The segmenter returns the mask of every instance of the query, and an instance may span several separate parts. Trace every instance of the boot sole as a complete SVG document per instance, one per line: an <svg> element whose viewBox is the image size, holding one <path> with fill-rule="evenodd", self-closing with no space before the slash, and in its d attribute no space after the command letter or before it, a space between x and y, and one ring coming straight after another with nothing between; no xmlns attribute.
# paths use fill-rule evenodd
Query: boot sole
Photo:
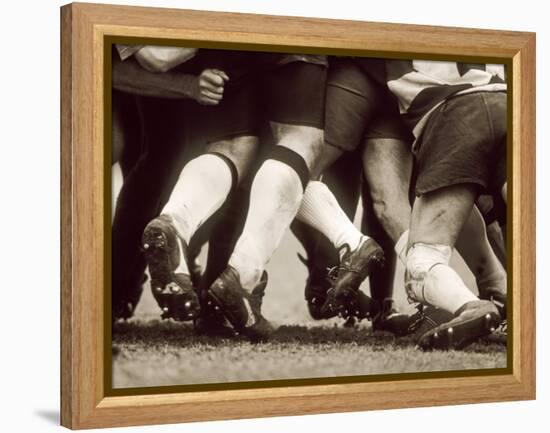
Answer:
<svg viewBox="0 0 550 433"><path fill-rule="evenodd" d="M419 338L418 345L423 351L436 350L458 350L462 349L481 337L491 334L501 323L501 319L498 313L490 311L481 311L480 314L464 321L455 323L447 322L427 332Z"/></svg>
<svg viewBox="0 0 550 433"><path fill-rule="evenodd" d="M169 310L162 313L162 318L174 318L178 320L194 320L197 316L197 312L192 308L185 305L189 301L191 306L198 304L198 298L195 293L166 293L166 287L172 283L179 285L174 278L173 271L177 265L172 261L171 257L174 252L174 248L169 246L168 236L165 232L163 228L153 225L145 229L142 239L142 246L151 277L151 289L155 298L162 296L183 298L178 303L184 304L177 307L183 311L174 316Z"/></svg>

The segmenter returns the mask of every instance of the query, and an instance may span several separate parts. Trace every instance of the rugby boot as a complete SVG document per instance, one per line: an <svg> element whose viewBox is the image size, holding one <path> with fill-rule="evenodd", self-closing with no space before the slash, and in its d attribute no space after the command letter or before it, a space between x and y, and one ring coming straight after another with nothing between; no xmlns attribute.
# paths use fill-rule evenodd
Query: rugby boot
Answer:
<svg viewBox="0 0 550 433"><path fill-rule="evenodd" d="M328 319L337 315L336 311L325 312L328 314L323 314L322 309L327 297L327 292L331 286L331 282L329 276L328 268L316 266L313 260L308 260L304 257L298 254L298 259L308 268L308 275L305 288L304 295L307 305L308 311L311 317L316 320Z"/></svg>
<svg viewBox="0 0 550 433"><path fill-rule="evenodd" d="M411 316L410 324L407 332L409 335L413 335L414 340L417 341L424 334L434 328L453 319L453 314L440 308L435 307L431 305L417 304L417 312Z"/></svg>
<svg viewBox="0 0 550 433"><path fill-rule="evenodd" d="M340 315L344 317L353 316L355 311L359 308L358 301L364 297L358 298L359 288L361 284L375 267L382 266L384 261L384 254L382 249L378 243L372 238L368 238L362 241L355 250L351 251L348 245L343 245L347 250L343 255L337 270L332 287L328 290L326 299L322 309L323 314L328 314L332 311L336 311ZM372 302L368 295L363 295L366 297Z"/></svg>
<svg viewBox="0 0 550 433"><path fill-rule="evenodd" d="M199 316L194 323L195 332L199 335L204 335L214 337L230 338L236 336L235 330L229 321L225 317L218 306L213 304L208 295L208 290L204 289L199 290L200 296L199 295L201 308Z"/></svg>
<svg viewBox="0 0 550 433"><path fill-rule="evenodd" d="M497 288L490 287L486 289L480 289L479 294L480 299L488 300L494 303L497 308L502 319L506 321L507 315L507 294L501 290Z"/></svg>
<svg viewBox="0 0 550 433"><path fill-rule="evenodd" d="M230 266L228 266L209 288L206 294L209 307L212 307L215 311L219 311L232 326L237 334L241 334L252 341L263 341L267 339L273 331L272 325L262 316L261 311L262 300L267 282L267 274L264 273L261 280L250 294L242 287L237 270Z"/></svg>
<svg viewBox="0 0 550 433"><path fill-rule="evenodd" d="M204 303L201 302L201 308L199 316L194 322L194 329L197 335L202 335L214 337L230 338L236 335L235 331L231 325L219 310L218 311Z"/></svg>
<svg viewBox="0 0 550 433"><path fill-rule="evenodd" d="M161 318L166 319L170 318L182 321L193 320L197 318L200 310L199 300L192 283L190 275L178 271L178 267L182 261L187 260L187 243L179 237L173 225L170 217L162 215L150 222L145 228L142 239L142 246L150 272L152 293L162 311Z"/></svg>
<svg viewBox="0 0 550 433"><path fill-rule="evenodd" d="M454 315L452 319L419 334L417 342L418 347L423 350L458 350L463 348L480 338L490 334L495 331L502 321L501 317L496 306L491 301L483 300L476 300L465 303Z"/></svg>
<svg viewBox="0 0 550 433"><path fill-rule="evenodd" d="M378 314L372 320L373 331L384 331L389 332L397 336L403 336L408 334L412 323L413 323L413 315L406 314L398 312L395 308L393 299L389 298L385 298L382 302L378 302Z"/></svg>

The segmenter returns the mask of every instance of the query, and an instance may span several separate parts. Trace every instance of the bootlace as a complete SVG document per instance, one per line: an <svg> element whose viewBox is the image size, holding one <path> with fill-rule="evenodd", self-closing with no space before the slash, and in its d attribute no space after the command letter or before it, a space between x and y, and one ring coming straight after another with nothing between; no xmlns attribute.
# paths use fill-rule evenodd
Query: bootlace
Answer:
<svg viewBox="0 0 550 433"><path fill-rule="evenodd" d="M340 264L336 267L335 267L338 271L337 276L341 272L346 272L359 273L359 270L352 267L352 265L351 260L347 261L341 259ZM340 257L344 257L348 254L351 253L351 249L349 245L348 244L344 244L338 249L338 253Z"/></svg>

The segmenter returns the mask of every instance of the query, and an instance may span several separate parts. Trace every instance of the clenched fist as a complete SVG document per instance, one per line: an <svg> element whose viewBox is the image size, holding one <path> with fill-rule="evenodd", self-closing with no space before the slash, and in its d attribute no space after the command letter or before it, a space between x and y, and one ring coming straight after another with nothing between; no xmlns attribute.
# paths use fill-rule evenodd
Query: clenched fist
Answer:
<svg viewBox="0 0 550 433"><path fill-rule="evenodd" d="M214 106L219 104L223 97L224 87L225 84L229 79L226 73L220 70L214 69L206 69L201 72L196 81L196 86L193 93L195 101L202 105Z"/></svg>

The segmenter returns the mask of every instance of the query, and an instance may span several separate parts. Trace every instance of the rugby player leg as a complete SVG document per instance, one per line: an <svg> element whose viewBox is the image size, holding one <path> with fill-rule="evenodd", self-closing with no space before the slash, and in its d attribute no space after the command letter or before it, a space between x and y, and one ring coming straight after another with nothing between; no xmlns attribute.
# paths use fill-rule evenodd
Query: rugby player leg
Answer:
<svg viewBox="0 0 550 433"><path fill-rule="evenodd" d="M113 112L112 159L113 169L118 163L124 180L135 167L143 151L143 139L142 124L137 113L137 106L134 96L113 90ZM132 267L130 262L123 260L118 262L118 268L113 270L113 284L112 289L113 293L112 312L113 319L126 318L131 317L140 298L143 288L145 266L141 263ZM120 211L125 207L114 204L113 209L113 220L120 221ZM113 239L118 239L119 223L113 227Z"/></svg>
<svg viewBox="0 0 550 433"><path fill-rule="evenodd" d="M432 114L423 132L422 141L417 152L418 178L415 187L417 198L413 206L408 245L405 286L410 299L439 308L453 315L452 319L422 334L417 341L422 349L460 349L480 337L489 334L499 325L502 319L497 307L489 300L481 300L473 294L459 276L449 265L452 250L458 237L471 213L480 190L491 190L490 180L494 178L495 168L494 162L505 149L500 138L506 135L506 94L479 93L455 98L446 102ZM480 117L479 113L488 113L488 115Z"/></svg>
<svg viewBox="0 0 550 433"><path fill-rule="evenodd" d="M304 221L324 234L339 254L339 264L332 276L332 286L327 293L326 300L320 311L328 317L336 312L343 317L369 318L373 309L372 300L359 290L360 285L373 269L380 265L383 259L383 253L381 247L371 238L361 233L340 207L335 197L324 183L317 181L311 181L308 185L297 218Z"/></svg>
<svg viewBox="0 0 550 433"><path fill-rule="evenodd" d="M360 284L381 261L383 256L382 249L374 240L362 234L342 210L334 196L326 186L316 181L311 181L308 185L297 219L305 222L323 233L339 253L339 265L334 274L333 286L327 295L321 311L328 315L339 313L345 316L369 317L372 300L359 290ZM314 179L345 152L351 152L359 148L366 129L377 111L380 94L378 87L364 74L354 60L343 58L331 58L326 93L325 124L324 144L320 149L312 174Z"/></svg>
<svg viewBox="0 0 550 433"><path fill-rule="evenodd" d="M506 318L506 287L507 281L506 272L495 253L490 245L484 220L477 206L474 206L472 211L465 224L457 240L455 247L461 255L475 277L480 299L491 300L497 307L502 317Z"/></svg>
<svg viewBox="0 0 550 433"><path fill-rule="evenodd" d="M376 237L383 247L386 258L386 265L382 270L376 271L370 278L372 287L373 278L377 283L371 290L371 294L380 304L380 312L372 323L375 329L387 330L401 336L407 333L411 324L410 316L396 312L393 303L393 289L396 254L394 250L395 243L404 235L407 239L411 210L409 202L409 185L412 168L412 155L409 149L409 139L405 133L400 133L400 126L393 123L387 124L379 122L373 125L374 130L369 133L372 138L366 140L363 155L363 163L365 180L364 191L364 200L365 216L368 220L368 224L373 227L380 226L381 235ZM372 212L369 212L367 205L371 202Z"/></svg>
<svg viewBox="0 0 550 433"><path fill-rule="evenodd" d="M123 312L131 307L132 313L138 298L136 287L141 288L146 263L141 250L141 235L146 225L159 211L160 199L165 189L171 187L172 176L181 168L182 150L186 145L184 135L185 122L182 116L182 102L140 97L138 102L143 114L142 118L146 132L145 148L135 166L126 175L117 200L112 231L112 262L113 313L116 318L131 315ZM128 297L132 292L137 295Z"/></svg>
<svg viewBox="0 0 550 433"><path fill-rule="evenodd" d="M366 144L363 158L365 170L365 176L373 203L374 213L394 242L396 251L400 254L406 266L405 248L408 241L411 207L409 203L409 181L412 169L412 155L408 148L408 143L402 139L382 138L370 139ZM468 262L473 273L488 284L499 276L490 275L492 271L490 266L483 268L478 264L487 262L492 256L485 257L492 251L477 250ZM467 221L459 239L457 246L465 244L480 246L482 232L469 230L470 220L475 217L474 213ZM389 317L396 320L387 322L391 329L396 329L399 334L407 333L410 328L412 319L407 316L390 313ZM388 289L388 296L391 300L393 285L393 279ZM449 317L438 312L437 317ZM431 310L426 310L425 314L431 315Z"/></svg>
<svg viewBox="0 0 550 433"><path fill-rule="evenodd" d="M143 124L139 110L137 101L135 96L113 89L112 102L112 117L113 123L112 127L113 131L112 136L112 165L119 163L123 177L126 177L136 164L144 150L144 142Z"/></svg>
<svg viewBox="0 0 550 433"><path fill-rule="evenodd" d="M323 139L323 108L326 67L321 65L296 62L274 68L269 74L263 94L268 93L268 116L275 144L269 151L254 177L251 187L249 209L243 231L236 244L227 267L210 287L207 293L208 300L220 310L237 331L252 339L265 339L273 329L261 313L257 295L262 293L266 283L264 271L266 265L298 211L306 185L310 178L310 172Z"/></svg>
<svg viewBox="0 0 550 433"><path fill-rule="evenodd" d="M412 155L404 141L396 139L374 139L367 142L364 155L365 176L374 205L374 212L392 238L396 245L396 250L401 253L401 258L405 258L403 251L408 241L408 231L411 209L408 198L409 183L412 167ZM505 309L505 294L506 274L488 243L483 222L475 206L459 236L456 247L463 256L476 278L482 299L490 299ZM408 320L399 320L404 326L398 328L406 332Z"/></svg>
<svg viewBox="0 0 550 433"><path fill-rule="evenodd" d="M375 241L360 233L336 206L325 205L336 202L314 182L310 182L303 205L298 214L298 219L303 218L314 226L318 225L324 233L333 234L332 241L334 248L341 249L344 245L348 250L342 258L334 290L330 291L330 298L349 298L345 300L331 299L326 302L323 309L327 311L337 309L341 311L344 304L348 304L342 314L353 314L360 318L372 316L378 317L381 310L381 303L375 303L358 289L360 284L366 276L377 269L383 255L382 250ZM319 167L320 172L324 169L323 164L331 160L326 158L337 150L350 151L357 149L363 140L366 130L370 130L371 124L386 103L384 91L370 77L365 74L356 62L350 59L334 58L331 62L326 96L325 135L326 147L332 147L332 152L323 152ZM350 259L356 262L351 265L356 268L352 278L350 271Z"/></svg>
<svg viewBox="0 0 550 433"><path fill-rule="evenodd" d="M308 269L308 275L305 290L305 297L310 315L317 320L325 319L337 314L333 312L327 316L321 311L331 284L329 276L329 270L337 268L340 262L338 252L324 234L296 218L291 225L292 231L305 249L306 257L299 256ZM360 194L360 178L362 170L361 164L356 152L346 152L322 174L322 180L337 198L342 209L349 219L353 219L357 208Z"/></svg>
<svg viewBox="0 0 550 433"><path fill-rule="evenodd" d="M196 107L198 129L205 135L206 146L205 152L190 161L183 168L168 201L161 211L160 216L151 221L144 231L142 241L153 280L153 292L158 300L165 299L162 307L166 316L184 320L197 319L200 302L190 274L188 248L192 237L197 231L215 212L219 210L249 168L258 148L258 139L253 129L253 118L244 110L235 110L236 102L246 106L253 89L243 86L233 88L225 93L223 100L218 107Z"/></svg>
<svg viewBox="0 0 550 433"><path fill-rule="evenodd" d="M492 301L497 307L502 318L506 320L507 308L507 283L505 255L506 250L504 232L493 232L493 242L503 258L501 259L497 256L488 237L488 227L478 207L483 204L482 198L478 198L477 204L465 225L456 246L475 276L480 298ZM504 95L488 95L490 111L494 120L494 138L496 145L492 157L486 159L490 162L491 175L487 183L486 192L492 194L491 209L486 218L495 220L505 228L506 222L506 127L502 113L505 109Z"/></svg>
<svg viewBox="0 0 550 433"><path fill-rule="evenodd" d="M506 225L506 206L500 197L500 193L496 198L489 194L481 194L476 201L476 206L482 216L490 246L493 250L502 266L506 268L506 246L504 241L504 237L502 232Z"/></svg>

